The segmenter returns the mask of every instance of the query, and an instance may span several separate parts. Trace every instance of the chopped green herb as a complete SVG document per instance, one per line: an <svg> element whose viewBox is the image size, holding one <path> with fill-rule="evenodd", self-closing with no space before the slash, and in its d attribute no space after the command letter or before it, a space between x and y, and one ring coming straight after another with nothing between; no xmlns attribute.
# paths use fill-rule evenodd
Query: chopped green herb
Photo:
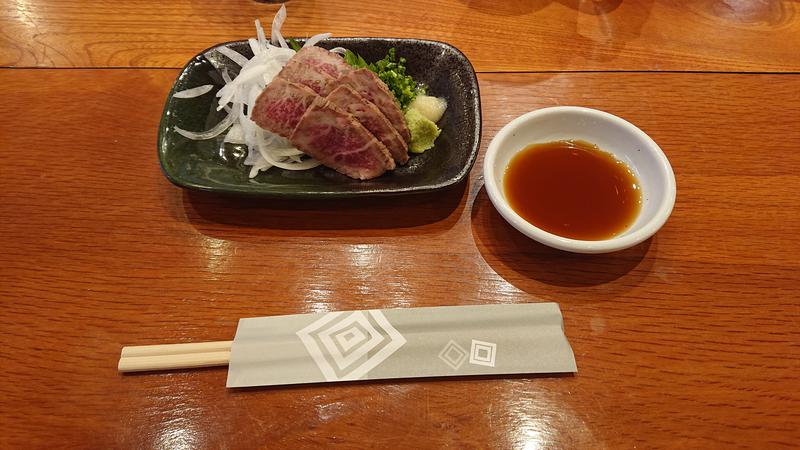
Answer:
<svg viewBox="0 0 800 450"><path fill-rule="evenodd" d="M287 42L293 50L298 51L303 47L293 38L289 38L288 37Z"/></svg>
<svg viewBox="0 0 800 450"><path fill-rule="evenodd" d="M411 76L406 74L406 59L402 57L397 58L395 48L390 48L387 55L382 59L371 64L366 62L363 57L349 50L345 52L344 58L347 63L356 68L367 68L378 75L378 76L390 89L400 104L402 109L405 109L417 95L426 93L425 87L418 84Z"/></svg>

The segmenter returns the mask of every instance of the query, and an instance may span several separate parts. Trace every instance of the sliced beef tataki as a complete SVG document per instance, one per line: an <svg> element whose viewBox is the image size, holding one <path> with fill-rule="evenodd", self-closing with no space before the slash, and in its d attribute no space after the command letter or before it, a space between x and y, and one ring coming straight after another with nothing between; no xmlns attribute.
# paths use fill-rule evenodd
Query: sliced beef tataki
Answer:
<svg viewBox="0 0 800 450"><path fill-rule="evenodd" d="M346 85L340 85L327 96L328 100L354 117L380 141L384 144L398 164L405 164L409 158L407 145L397 131L379 109L373 104L365 99L350 87Z"/></svg>
<svg viewBox="0 0 800 450"><path fill-rule="evenodd" d="M385 146L379 141L351 115L322 98L317 98L306 111L290 138L291 142L301 151L316 159L325 165L353 178L362 179L374 178L395 167L394 161Z"/></svg>
<svg viewBox="0 0 800 450"><path fill-rule="evenodd" d="M374 73L368 69L363 68L350 71L339 78L336 85L328 85L329 91L340 84L345 84L350 86L363 97L376 105L407 143L410 142L411 136L407 126L402 112L398 103L391 92L382 80Z"/></svg>
<svg viewBox="0 0 800 450"><path fill-rule="evenodd" d="M251 117L254 122L263 128L284 137L289 138L307 109L318 96L309 87L276 77L257 98Z"/></svg>
<svg viewBox="0 0 800 450"><path fill-rule="evenodd" d="M305 63L312 67L319 72L325 73L335 79L340 77L346 73L354 69L344 61L342 57L318 46L312 46L310 47L305 47L298 51L291 59L300 61Z"/></svg>

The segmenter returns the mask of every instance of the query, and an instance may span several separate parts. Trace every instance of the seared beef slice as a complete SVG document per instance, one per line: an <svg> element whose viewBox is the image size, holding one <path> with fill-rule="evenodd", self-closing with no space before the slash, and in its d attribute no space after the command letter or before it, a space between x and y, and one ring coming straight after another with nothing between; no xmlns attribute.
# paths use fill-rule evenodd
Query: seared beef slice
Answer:
<svg viewBox="0 0 800 450"><path fill-rule="evenodd" d="M318 96L308 87L279 78L275 78L258 97L251 117L253 121L261 127L284 137L289 138L305 113L307 109Z"/></svg>
<svg viewBox="0 0 800 450"><path fill-rule="evenodd" d="M308 109L298 124L290 139L297 148L325 165L353 178L362 179L374 178L395 167L394 162L386 148L365 128L349 114L322 98L317 98Z"/></svg>
<svg viewBox="0 0 800 450"><path fill-rule="evenodd" d="M291 58L305 63L312 67L318 72L324 73L335 79L340 77L346 73L353 70L351 66L344 61L342 57L327 50L316 46L302 48L293 58Z"/></svg>
<svg viewBox="0 0 800 450"><path fill-rule="evenodd" d="M326 95L328 91L328 85L334 82L335 78L316 67L305 62L295 56L287 63L275 79L280 78L307 86L316 93L322 95Z"/></svg>
<svg viewBox="0 0 800 450"><path fill-rule="evenodd" d="M407 143L410 142L411 137L410 132L407 128L403 114L398 103L391 92L382 80L376 75L368 69L363 68L361 69L353 70L345 74L337 80L337 85L342 84L348 85L354 89L360 95L376 105ZM329 89L333 87L334 85L330 85Z"/></svg>
<svg viewBox="0 0 800 450"><path fill-rule="evenodd" d="M409 160L407 145L400 135L383 114L375 105L369 102L347 85L341 85L327 96L328 101L339 107L356 118L361 124L385 145L396 162L403 165Z"/></svg>

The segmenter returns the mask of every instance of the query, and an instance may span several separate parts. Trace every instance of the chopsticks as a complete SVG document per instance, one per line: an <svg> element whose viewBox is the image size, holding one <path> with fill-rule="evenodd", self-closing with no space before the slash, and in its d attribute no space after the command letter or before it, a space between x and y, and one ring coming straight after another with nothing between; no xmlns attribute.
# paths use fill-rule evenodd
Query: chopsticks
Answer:
<svg viewBox="0 0 800 450"><path fill-rule="evenodd" d="M118 370L123 373L132 372L194 368L221 366L228 365L232 341L216 341L212 342L134 346L123 347L118 365Z"/></svg>

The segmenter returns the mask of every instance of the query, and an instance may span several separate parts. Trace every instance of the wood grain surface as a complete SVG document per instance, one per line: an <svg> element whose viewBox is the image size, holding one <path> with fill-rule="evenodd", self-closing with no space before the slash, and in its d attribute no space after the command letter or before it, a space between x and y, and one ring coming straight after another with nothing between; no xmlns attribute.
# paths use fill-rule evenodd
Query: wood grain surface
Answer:
<svg viewBox="0 0 800 450"><path fill-rule="evenodd" d="M604 256L571 255L537 245L508 226L491 205L482 186L480 158L466 184L445 192L408 198L310 202L243 200L183 191L169 184L160 172L155 151L157 121L176 70L0 70L5 106L0 111L0 295L1 299L0 448L293 448L341 444L346 447L471 448L793 448L800 439L798 260L800 253L800 136L799 75L661 74L481 74L484 118L482 152L497 130L515 115L543 106L574 104L604 109L636 123L662 146L677 173L678 195L673 216L654 238L633 249ZM374 382L226 391L225 368L127 376L115 372L121 345L231 339L239 317L367 308L531 302L557 301L580 369L575 376L452 379Z"/></svg>
<svg viewBox="0 0 800 450"><path fill-rule="evenodd" d="M464 51L479 71L653 70L658 71L800 71L800 19L800 4L795 0L734 1L730 0L441 0L369 1L328 0L288 0L288 18L284 30L287 35L305 36L328 31L338 36L385 36L433 39L449 42ZM245 39L254 35L253 19L261 18L269 22L278 7L274 2L199 0L177 0L166 2L147 0L5 0L0 8L0 66L34 67L180 67L202 49L225 41Z"/></svg>

